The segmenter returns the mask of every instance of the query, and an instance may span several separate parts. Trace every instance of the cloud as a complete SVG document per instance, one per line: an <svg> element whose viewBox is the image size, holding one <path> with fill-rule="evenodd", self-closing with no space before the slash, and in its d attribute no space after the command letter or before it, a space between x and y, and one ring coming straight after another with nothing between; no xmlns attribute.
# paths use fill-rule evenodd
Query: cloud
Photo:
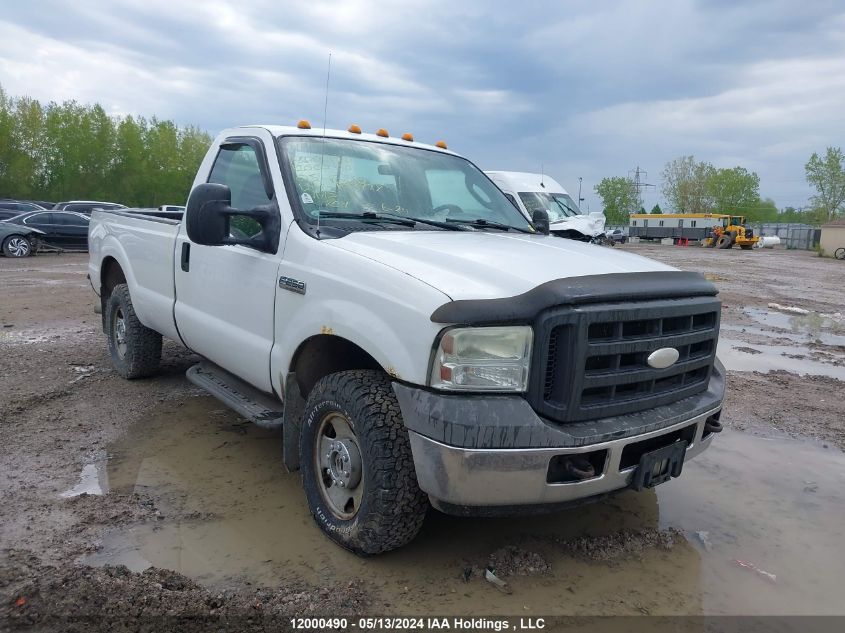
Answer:
<svg viewBox="0 0 845 633"><path fill-rule="evenodd" d="M584 193L593 209L598 203L591 189L602 176L623 175L639 164L656 184L664 162L685 153L725 166L743 165L760 173L762 192L785 204L801 205L809 195L802 168L810 152L841 144L845 127L838 107L845 99L845 15L837 4L762 0L739 3L717 0L621 0L612 4L575 0L564 4L534 0L507 4L482 1L410 0L395 2L313 0L307 3L273 0L230 1L218 0L105 0L73 3L45 0L38 3L9 3L0 17L0 82L8 93L52 100L98 101L111 113L155 115L215 131L238 123L291 123L302 117L322 122L328 54L333 53L327 125L344 128L353 121L368 129L409 130L421 141L441 138L485 168L546 171L572 189L584 178ZM656 190L648 190L648 205L660 199Z"/></svg>

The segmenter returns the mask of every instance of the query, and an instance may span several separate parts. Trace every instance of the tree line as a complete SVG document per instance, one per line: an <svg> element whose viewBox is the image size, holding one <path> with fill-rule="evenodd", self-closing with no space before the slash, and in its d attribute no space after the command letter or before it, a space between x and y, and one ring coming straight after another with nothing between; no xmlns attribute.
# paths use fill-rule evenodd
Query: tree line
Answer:
<svg viewBox="0 0 845 633"><path fill-rule="evenodd" d="M747 216L749 222L797 222L817 224L832 220L845 213L845 156L840 148L828 147L823 157L814 152L805 166L805 176L808 183L815 191L808 208L798 209L789 206L780 211L773 200L760 197L759 189L760 181L759 176L743 167L717 168L708 162L698 161L692 156L683 156L667 162L662 172L662 193L673 213L721 213ZM645 213L639 191L634 181L628 177L605 177L595 187L596 192L602 199L609 224L626 224L630 213ZM651 213L662 213L660 206L656 204Z"/></svg>
<svg viewBox="0 0 845 633"><path fill-rule="evenodd" d="M42 103L29 97L9 98L0 85L0 198L32 199L53 201L84 199L119 202L128 206L157 206L163 204L184 204L199 165L212 141L207 133L194 126L181 127L169 120L128 116L109 116L100 104L85 105L72 101Z"/></svg>

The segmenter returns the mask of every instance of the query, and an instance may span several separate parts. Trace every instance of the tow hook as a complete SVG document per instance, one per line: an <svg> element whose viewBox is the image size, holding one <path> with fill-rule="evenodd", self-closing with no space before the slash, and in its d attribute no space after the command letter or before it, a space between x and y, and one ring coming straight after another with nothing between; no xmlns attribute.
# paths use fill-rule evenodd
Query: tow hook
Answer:
<svg viewBox="0 0 845 633"><path fill-rule="evenodd" d="M719 433L723 430L723 426L719 420L714 418L708 418L705 422L704 428L705 434Z"/></svg>
<svg viewBox="0 0 845 633"><path fill-rule="evenodd" d="M565 467L566 473L573 478L577 480L585 480L595 476L595 468L588 460L582 457L572 456L567 459Z"/></svg>

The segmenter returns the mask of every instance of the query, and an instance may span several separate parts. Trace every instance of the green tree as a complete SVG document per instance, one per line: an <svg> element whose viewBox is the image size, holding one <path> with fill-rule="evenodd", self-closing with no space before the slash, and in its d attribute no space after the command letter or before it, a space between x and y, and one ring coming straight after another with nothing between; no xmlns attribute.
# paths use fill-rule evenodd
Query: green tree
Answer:
<svg viewBox="0 0 845 633"><path fill-rule="evenodd" d="M828 147L823 158L814 152L805 166L806 180L816 191L812 201L816 208L824 212L826 221L830 221L842 212L845 207L845 170L843 164L845 157L841 149L837 147Z"/></svg>
<svg viewBox="0 0 845 633"><path fill-rule="evenodd" d="M662 212L661 208L658 203L656 203L651 210L650 214L662 214Z"/></svg>
<svg viewBox="0 0 845 633"><path fill-rule="evenodd" d="M693 156L682 156L667 163L662 173L663 181L661 186L663 194L670 206L680 213L695 213L710 212L713 208L713 199L708 187L708 182L715 169L710 163L696 161Z"/></svg>
<svg viewBox="0 0 845 633"><path fill-rule="evenodd" d="M746 216L748 222L779 222L779 212L775 203L771 198L761 199L757 198L755 201L748 205L732 207L735 209L734 213ZM729 210L725 210L724 213L729 213Z"/></svg>
<svg viewBox="0 0 845 633"><path fill-rule="evenodd" d="M211 136L196 127L179 127L172 121L128 117L111 117L99 104L85 105L70 101L59 104L52 102L45 105L27 97L9 98L0 85L0 197L58 200L87 198L120 202L132 206L155 206L165 203L185 203L196 171L211 142Z"/></svg>
<svg viewBox="0 0 845 633"><path fill-rule="evenodd" d="M595 192L601 197L604 211L608 224L627 224L630 213L641 206L641 202L637 189L633 180L625 177L604 177L594 188Z"/></svg>
<svg viewBox="0 0 845 633"><path fill-rule="evenodd" d="M714 211L722 213L740 213L760 206L759 186L760 180L757 174L749 171L742 167L713 169L708 176L706 184L707 194L712 201Z"/></svg>

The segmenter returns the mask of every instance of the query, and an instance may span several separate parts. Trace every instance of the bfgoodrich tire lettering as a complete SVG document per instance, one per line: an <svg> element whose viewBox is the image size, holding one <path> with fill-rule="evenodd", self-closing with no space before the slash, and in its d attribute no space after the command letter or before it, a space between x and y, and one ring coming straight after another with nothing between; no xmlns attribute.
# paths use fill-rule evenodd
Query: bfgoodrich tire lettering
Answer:
<svg viewBox="0 0 845 633"><path fill-rule="evenodd" d="M144 326L137 318L126 284L119 284L113 288L106 304L106 330L112 362L118 374L127 379L132 379L150 376L157 372L160 364L162 344L162 335Z"/></svg>
<svg viewBox="0 0 845 633"><path fill-rule="evenodd" d="M408 436L389 378L381 372L357 370L336 373L321 379L309 394L304 411L300 445L301 475L310 510L320 528L332 539L344 547L358 554L375 554L395 549L411 541L421 528L428 506L427 498L418 486ZM344 514L338 513L326 496L327 473L321 468L317 451L327 419L346 419L354 437L354 445L360 452L361 471L358 486L363 486L360 496L360 504Z"/></svg>

